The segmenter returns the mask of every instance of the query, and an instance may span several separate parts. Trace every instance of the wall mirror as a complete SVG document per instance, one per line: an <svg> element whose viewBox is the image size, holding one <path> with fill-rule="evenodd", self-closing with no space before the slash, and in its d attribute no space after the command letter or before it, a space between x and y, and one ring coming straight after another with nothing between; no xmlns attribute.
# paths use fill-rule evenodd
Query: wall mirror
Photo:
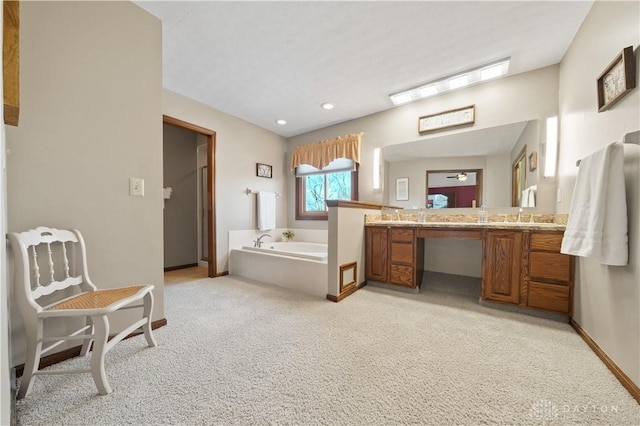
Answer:
<svg viewBox="0 0 640 426"><path fill-rule="evenodd" d="M427 207L436 209L443 208L474 208L482 205L482 170L478 169L463 169L461 170L428 170L426 173L426 182L427 194L426 192Z"/></svg>
<svg viewBox="0 0 640 426"><path fill-rule="evenodd" d="M536 184L535 172L526 172L526 151L536 151L540 140L539 120L532 120L479 129L455 131L445 134L431 136L417 140L385 146L382 151L382 157L384 161L384 197L387 202L406 208L424 207L435 204L434 196L429 200L428 187L445 187L434 184L436 173L444 173L448 176L458 173L467 172L468 186L474 176L469 174L480 170L480 176L475 176L477 193L475 197L477 207L484 205L490 208L504 208L513 206L513 166L526 146L522 170L528 174L520 183L531 185ZM395 201L395 181L401 177L409 177L409 181L417 183L410 186L409 201ZM546 187L538 187L538 195L549 189ZM448 182L458 180L444 176ZM460 199L455 200L456 207L460 207ZM448 198L446 204L454 204ZM427 178L425 183L425 171L428 171ZM443 199L439 204L445 204Z"/></svg>

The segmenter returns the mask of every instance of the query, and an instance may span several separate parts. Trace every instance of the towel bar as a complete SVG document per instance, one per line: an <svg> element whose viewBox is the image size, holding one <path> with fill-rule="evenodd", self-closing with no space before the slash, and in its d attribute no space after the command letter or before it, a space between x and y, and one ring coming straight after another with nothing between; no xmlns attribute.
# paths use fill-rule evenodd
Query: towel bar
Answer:
<svg viewBox="0 0 640 426"><path fill-rule="evenodd" d="M640 145L640 130L632 132L630 132L625 134L622 139L622 143L625 144L631 144ZM580 166L581 161L580 159L576 161L576 167Z"/></svg>
<svg viewBox="0 0 640 426"><path fill-rule="evenodd" d="M247 187L245 191L246 195L255 194L259 193L257 192L259 191L254 191L251 189ZM275 194L276 198L280 197L280 192L275 192Z"/></svg>

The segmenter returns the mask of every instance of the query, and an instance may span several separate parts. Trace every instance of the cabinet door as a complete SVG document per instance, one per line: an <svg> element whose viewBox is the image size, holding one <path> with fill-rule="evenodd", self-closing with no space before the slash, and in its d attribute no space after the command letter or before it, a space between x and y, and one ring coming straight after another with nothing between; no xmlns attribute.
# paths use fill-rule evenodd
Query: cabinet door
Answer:
<svg viewBox="0 0 640 426"><path fill-rule="evenodd" d="M366 227L366 242L365 246L366 250L365 256L366 272L366 278L371 280L387 282L388 260L388 247L387 228L381 227Z"/></svg>
<svg viewBox="0 0 640 426"><path fill-rule="evenodd" d="M519 303L519 293L521 274L520 262L522 246L522 236L520 231L487 231L485 241L485 254L483 268L483 299L512 303L516 304Z"/></svg>

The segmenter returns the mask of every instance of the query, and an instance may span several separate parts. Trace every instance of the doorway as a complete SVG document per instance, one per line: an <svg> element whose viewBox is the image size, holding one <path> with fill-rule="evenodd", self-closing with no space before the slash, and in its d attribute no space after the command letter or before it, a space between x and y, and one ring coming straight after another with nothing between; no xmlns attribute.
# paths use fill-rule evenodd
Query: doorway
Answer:
<svg viewBox="0 0 640 426"><path fill-rule="evenodd" d="M202 136L206 139L206 165L197 171L200 173L204 173L202 189L204 197L206 188L206 209L206 220L203 221L203 236L206 236L206 244L202 251L205 252L205 246L208 260L208 276L213 278L217 276L217 266L216 262L217 256L216 244L215 207L215 140L216 135L215 131L198 126L163 114L163 123L169 125L185 130L190 131Z"/></svg>

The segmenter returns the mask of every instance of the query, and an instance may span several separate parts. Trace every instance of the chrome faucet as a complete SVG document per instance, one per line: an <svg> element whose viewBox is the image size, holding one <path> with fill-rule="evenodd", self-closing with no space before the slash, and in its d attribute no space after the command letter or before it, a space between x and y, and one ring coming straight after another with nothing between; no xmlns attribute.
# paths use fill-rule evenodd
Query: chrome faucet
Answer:
<svg viewBox="0 0 640 426"><path fill-rule="evenodd" d="M269 234L262 234L255 240L254 241L254 247L261 247L262 243L262 238L266 237L270 237L271 239L271 235Z"/></svg>

